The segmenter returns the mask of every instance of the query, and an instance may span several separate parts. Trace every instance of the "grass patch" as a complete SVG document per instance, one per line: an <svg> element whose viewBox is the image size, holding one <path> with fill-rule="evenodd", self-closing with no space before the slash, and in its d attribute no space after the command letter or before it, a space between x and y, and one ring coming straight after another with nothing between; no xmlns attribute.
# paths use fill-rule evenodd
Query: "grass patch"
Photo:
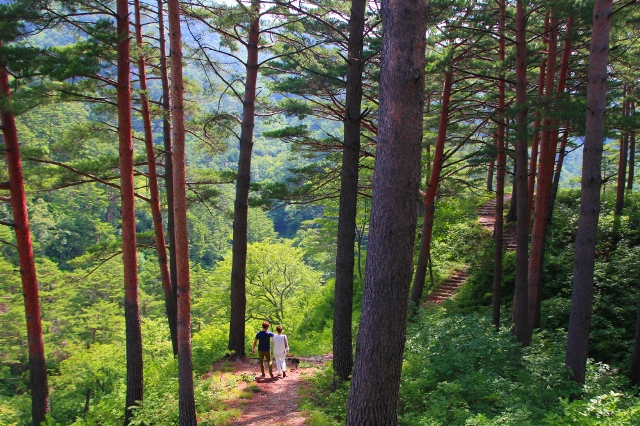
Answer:
<svg viewBox="0 0 640 426"><path fill-rule="evenodd" d="M233 363L226 361L221 365L219 371L226 372L234 372L236 369L235 365Z"/></svg>
<svg viewBox="0 0 640 426"><path fill-rule="evenodd" d="M257 384L253 383L246 386L244 390L247 391L251 392L256 393L261 391L260 387Z"/></svg>

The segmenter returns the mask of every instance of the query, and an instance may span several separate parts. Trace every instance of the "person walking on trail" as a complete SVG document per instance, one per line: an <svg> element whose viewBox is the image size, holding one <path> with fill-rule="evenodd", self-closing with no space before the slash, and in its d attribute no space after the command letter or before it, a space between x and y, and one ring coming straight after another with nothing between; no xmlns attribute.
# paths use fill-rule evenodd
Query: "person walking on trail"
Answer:
<svg viewBox="0 0 640 426"><path fill-rule="evenodd" d="M276 328L277 333L273 337L273 348L275 361L276 363L277 373L283 377L286 377L286 370L285 357L289 350L288 340L286 335L282 334L283 328L280 324Z"/></svg>
<svg viewBox="0 0 640 426"><path fill-rule="evenodd" d="M258 353L261 371L261 376L265 377L264 361L266 357L266 359L270 376L273 378L271 357L270 340L275 334L272 332L268 331L269 326L271 325L266 321L262 323L262 330L257 333L254 340L252 349L252 353L255 353L256 348L256 344L258 344Z"/></svg>

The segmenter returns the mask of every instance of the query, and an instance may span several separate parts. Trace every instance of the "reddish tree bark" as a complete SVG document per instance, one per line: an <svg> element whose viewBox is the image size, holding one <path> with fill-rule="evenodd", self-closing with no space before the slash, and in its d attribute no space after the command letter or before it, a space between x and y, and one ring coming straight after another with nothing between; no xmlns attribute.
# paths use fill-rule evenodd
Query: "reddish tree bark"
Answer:
<svg viewBox="0 0 640 426"><path fill-rule="evenodd" d="M514 326L513 331L519 342L526 346L531 343L527 339L527 322L528 294L527 290L528 266L528 243L530 216L528 205L528 173L527 162L528 158L527 123L527 93L526 70L527 66L526 37L526 16L524 6L524 0L517 0L516 9L516 104L518 111L516 118L516 162L515 166L517 195L516 216L516 227L517 231L516 244L516 262L515 289L513 313Z"/></svg>
<svg viewBox="0 0 640 426"><path fill-rule="evenodd" d="M362 76L364 61L362 57L363 49L366 0L352 0L349 25L348 55L344 126L344 144L342 162L336 257L336 269L333 320L333 367L335 375L342 381L348 380L351 374L353 365L352 324L354 272L354 253L358 192L358 174L360 147L362 90Z"/></svg>
<svg viewBox="0 0 640 426"><path fill-rule="evenodd" d="M246 289L247 226L248 210L248 199L251 176L251 162L253 143L253 131L255 123L255 109L256 89L258 70L258 47L260 32L260 0L253 0L251 6L252 16L246 48L247 52L245 90L243 102L243 114L241 126L240 144L234 208L231 285L231 313L228 349L234 351L234 357L243 357L245 353Z"/></svg>
<svg viewBox="0 0 640 426"><path fill-rule="evenodd" d="M543 121L543 139L548 140L548 147L545 142L545 152L541 150L538 180L538 190L536 196L536 217L533 225L529 271L529 314L528 333L533 333L533 329L540 326L540 313L542 282L542 278L546 240L552 210L555 199L553 186L554 180L554 168L557 146L559 127L558 120L551 119ZM573 17L571 16L567 19L566 35L558 78L558 86L556 92L557 98L563 95L566 86L571 48L570 36L573 24ZM555 62L555 49L550 45L557 42L558 20L552 18L551 25L553 26L550 40L549 53L549 62L551 62L552 54ZM555 73L555 67L549 65L546 86L547 96L552 96L554 82L549 73Z"/></svg>
<svg viewBox="0 0 640 426"><path fill-rule="evenodd" d="M552 216L556 198L559 186L559 182L562 170L564 159L566 155L566 147L568 139L570 124L571 123L567 122L563 134L558 152L558 159L553 179L552 189L548 212L548 222L551 223ZM538 318L539 316L539 311L540 303L538 303Z"/></svg>
<svg viewBox="0 0 640 426"><path fill-rule="evenodd" d="M156 249L158 260L168 322L173 347L177 350L176 313L177 309L173 293L168 264L167 251L163 226L155 158L155 154L152 131L152 126L147 89L145 58L142 54L138 62L141 109L143 123L148 172L148 181L150 193L150 204L154 228ZM142 50L143 42L139 0L134 0L136 37L137 44Z"/></svg>
<svg viewBox="0 0 640 426"><path fill-rule="evenodd" d="M438 132L429 183L424 196L424 214L421 235L421 240L411 298L414 308L419 307L422 301L422 296L428 263L430 255L430 247L435 211L435 202L436 194L444 161L444 147L446 139L449 116L449 109L453 76L453 72L451 69L446 72L443 87L441 105L441 111L439 123Z"/></svg>
<svg viewBox="0 0 640 426"><path fill-rule="evenodd" d="M531 153L529 164L528 189L528 207L530 212L533 212L533 205L535 182L537 174L537 168L538 154L540 135L541 115L539 111L536 111L534 125ZM537 98L541 99L544 93L546 71L547 65L547 58L542 58L540 66L537 87ZM548 44L548 36L547 36L549 29L549 17L548 13L545 17L544 35L543 39L546 44Z"/></svg>
<svg viewBox="0 0 640 426"><path fill-rule="evenodd" d="M624 207L624 198L627 170L628 149L629 139L629 134L626 128L621 129L619 152L619 157L617 181L617 185L615 209L615 215L621 215ZM627 99L628 92L626 88L625 88L623 96L622 109L623 120L625 120L629 113L629 103Z"/></svg>
<svg viewBox="0 0 640 426"><path fill-rule="evenodd" d="M26 318L29 359L29 366L30 386L32 402L32 421L35 426L45 421L45 415L49 413L49 395L42 329L37 277L30 231L20 152L15 119L12 113L7 110L0 110L1 127L4 139L4 145L9 181L9 186L13 219L13 226L16 238ZM10 89L9 80L6 64L0 62L0 98L10 98Z"/></svg>
<svg viewBox="0 0 640 426"><path fill-rule="evenodd" d="M573 290L568 332L567 347L565 363L573 373L573 379L580 384L584 384L585 377L591 314L592 309L595 257L595 249L600 206L601 165L604 136L607 82L607 73L612 5L612 0L596 0L594 7L593 24L588 71L586 123L582 171L580 213L575 246Z"/></svg>
<svg viewBox="0 0 640 426"><path fill-rule="evenodd" d="M134 200L133 150L130 75L129 9L127 0L117 0L117 28L120 39L118 46L118 73L117 86L119 154L120 162L122 239L124 275L124 299L126 338L127 370L127 387L125 413L125 426L129 423L133 415L131 408L143 400L143 370L141 329L139 307L136 242L136 226Z"/></svg>
<svg viewBox="0 0 640 426"><path fill-rule="evenodd" d="M494 170L495 166L495 162L496 161L492 160L489 162L487 176L486 190L489 192L493 191Z"/></svg>
<svg viewBox="0 0 640 426"><path fill-rule="evenodd" d="M534 122L533 137L532 141L531 154L529 162L528 189L528 207L530 212L533 212L535 187L535 182L538 170L538 164L537 166L540 135L541 116L539 112L536 112L536 118ZM538 83L538 87L537 91L538 99L542 98L544 91L545 74L547 63L547 58L543 58L541 62Z"/></svg>
<svg viewBox="0 0 640 426"><path fill-rule="evenodd" d="M556 151L554 133L551 129L552 121L548 114L542 119L542 132L540 140L540 148L535 203L535 208L532 232L528 271L528 321L526 342L530 342L533 333L535 313L540 291L540 285L544 238L547 222L546 218L551 189ZM548 54L545 84L545 97L551 99L554 94L556 71L557 42L559 21L557 17L552 17L550 21L551 30L548 43Z"/></svg>
<svg viewBox="0 0 640 426"><path fill-rule="evenodd" d="M492 296L492 323L498 330L500 326L500 312L502 281L503 244L504 224L504 192L506 160L505 149L505 74L502 70L500 79L498 83L498 111L497 156L496 197L496 202L494 232L494 270ZM505 57L505 39L506 15L505 0L499 0L499 9L500 13L499 26L500 33L499 46L499 57L500 61L504 61Z"/></svg>
<svg viewBox="0 0 640 426"><path fill-rule="evenodd" d="M170 30L171 97L173 156L174 205L175 235L176 245L175 249L177 272L177 325L178 359L179 407L179 425L184 426L197 425L195 406L192 367L191 341L190 300L190 273L189 269L186 191L184 108L182 64L182 42L180 22L179 0L168 0L168 10Z"/></svg>
<svg viewBox="0 0 640 426"><path fill-rule="evenodd" d="M631 130L629 133L629 155L627 188L627 192L631 193L633 190L634 177L635 163L635 147L636 143L635 138L635 131ZM635 114L635 105L632 99L629 104L628 114L633 117Z"/></svg>
<svg viewBox="0 0 640 426"><path fill-rule="evenodd" d="M169 260L170 280L172 288L173 302L177 309L177 272L175 246L176 248L174 218L174 197L172 147L171 113L170 106L170 93L167 60L163 5L163 0L158 0L158 9L157 11L159 31L160 67L159 67L162 90L163 128L164 162L167 211L167 231L169 239ZM178 351L177 344L177 331L176 333L176 342L172 340L174 356L177 356Z"/></svg>
<svg viewBox="0 0 640 426"><path fill-rule="evenodd" d="M417 209L417 196L420 184L420 159L424 97L425 40L427 9L427 1L392 0L381 3L381 13L384 29L380 83L379 128L374 174L369 244L367 257L361 319L356 348L356 357L347 408L346 425L381 425L392 426L398 424L397 409L402 359L405 344ZM384 327L379 326L381 317L385 320Z"/></svg>

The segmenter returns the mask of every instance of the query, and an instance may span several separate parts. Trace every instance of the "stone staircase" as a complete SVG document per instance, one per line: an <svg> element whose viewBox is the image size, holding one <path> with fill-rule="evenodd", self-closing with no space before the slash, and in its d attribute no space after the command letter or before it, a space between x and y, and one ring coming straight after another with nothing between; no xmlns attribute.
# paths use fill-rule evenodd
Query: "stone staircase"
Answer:
<svg viewBox="0 0 640 426"><path fill-rule="evenodd" d="M454 296L454 295L461 286L467 280L469 276L466 271L466 269L463 270L455 271L446 281L430 292L425 301L424 304L430 304L428 303L438 304Z"/></svg>
<svg viewBox="0 0 640 426"><path fill-rule="evenodd" d="M494 198L481 206L478 210L478 223L487 229L493 234L495 223L495 217L496 199ZM514 224L505 224L503 230L503 247L507 250L516 250L516 230ZM508 208L509 202L511 199L511 194L505 194L504 199L504 203L505 209Z"/></svg>
<svg viewBox="0 0 640 426"><path fill-rule="evenodd" d="M430 292L423 305L432 304L438 304L454 296L457 291L469 276L466 269L456 271L444 282ZM478 210L478 223L493 234L495 223L495 216L496 200L495 198L481 205ZM505 224L503 235L503 246L505 250L516 250L516 230L513 224ZM511 198L511 194L506 194L504 200L506 209Z"/></svg>

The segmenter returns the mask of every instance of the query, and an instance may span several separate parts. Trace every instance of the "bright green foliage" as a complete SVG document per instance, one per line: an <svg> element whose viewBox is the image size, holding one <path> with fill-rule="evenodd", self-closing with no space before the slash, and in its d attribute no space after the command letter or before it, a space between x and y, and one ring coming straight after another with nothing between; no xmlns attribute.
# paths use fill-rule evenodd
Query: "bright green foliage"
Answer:
<svg viewBox="0 0 640 426"><path fill-rule="evenodd" d="M0 345L1 349L0 354L0 395L11 395L26 390L25 366L28 354L23 349L26 343L24 308L21 291L20 275L15 266L8 262L4 258L0 258Z"/></svg>
<svg viewBox="0 0 640 426"><path fill-rule="evenodd" d="M349 386L348 382L339 383L337 389L333 390L335 380L332 367L329 365L307 379L309 386L302 391L302 408L311 414L311 420L310 424L316 426L338 426L344 424L345 416L345 409L347 401Z"/></svg>
<svg viewBox="0 0 640 426"><path fill-rule="evenodd" d="M522 420L534 418L547 410L561 396L567 397L574 388L566 378L561 350L554 353L535 353L537 346L533 346L530 353L523 352L513 337L508 333L495 333L489 321L476 315L460 316L423 312L423 316L413 326L407 344L401 391L401 409L403 424L464 424L466 420L480 414L490 418L507 413L519 406L519 414L511 412L510 416L527 414Z"/></svg>
<svg viewBox="0 0 640 426"><path fill-rule="evenodd" d="M599 225L595 272L594 304L591 324L589 356L627 371L634 335L638 301L640 297L636 283L640 268L640 252L638 248L640 225L638 218L638 197L634 194L627 197L626 206L621 216L615 217L613 213L616 194L607 192L603 196ZM559 191L546 249L542 309L542 328L547 329L566 328L568 321L573 262L573 248L579 208L577 191Z"/></svg>
<svg viewBox="0 0 640 426"><path fill-rule="evenodd" d="M88 348L78 348L66 359L62 361L50 377L51 389L51 412L52 424L69 425L93 425L97 423L108 425L122 424L123 416L121 407L125 392L125 355L124 346L120 344L93 344ZM163 319L152 320L144 319L143 324L145 379L145 399L142 407L136 409L135 424L175 425L178 421L177 360L173 357L166 324ZM225 410L222 400L229 384L224 384L213 378L197 380L195 394L202 425L221 425L235 412ZM226 338L221 331L212 327L195 333L193 338L194 350L194 366L198 362L203 372L224 353ZM28 425L30 417L28 394L7 398L0 395L0 425ZM84 411L88 389L91 390L88 413ZM124 337L122 329L118 339L122 341Z"/></svg>
<svg viewBox="0 0 640 426"><path fill-rule="evenodd" d="M103 421L113 424L122 416L119 409L118 394L124 393L124 374L126 364L124 350L121 345L107 344L96 344L87 350L78 352L60 364L58 375L54 375L51 379L52 396L51 414L53 418L62 423L72 421L77 417L84 417L82 413L87 392L91 389L92 395L91 404L95 406L88 413L88 419L95 418L96 410L100 410L100 414L105 417ZM111 410L105 410L105 406L111 406Z"/></svg>
<svg viewBox="0 0 640 426"><path fill-rule="evenodd" d="M589 363L584 400L568 403L568 396L579 388L569 379L564 363L564 347L567 343L563 333L542 333L535 338L532 346L524 350L509 332L496 333L488 318L475 314L453 315L441 309L422 311L420 317L409 327L400 391L400 424L408 426L421 425L437 426L464 425L583 425L636 424L640 414L640 404L631 394L625 395L626 381L605 365ZM348 384L333 392L332 370L329 368L310 379L311 388L304 397L304 408L308 411L320 411L318 425L343 424Z"/></svg>
<svg viewBox="0 0 640 426"><path fill-rule="evenodd" d="M227 352L228 338L227 329L220 326L220 323L215 322L200 329L192 338L192 351L193 367L194 373L199 375L207 372L211 367L212 362L223 358Z"/></svg>
<svg viewBox="0 0 640 426"><path fill-rule="evenodd" d="M571 403L566 400L562 401L562 413L550 413L545 418L545 424L556 426L567 426L571 425L592 426L624 426L640 423L640 405L635 398L622 394L611 391L610 393L586 400L582 400Z"/></svg>
<svg viewBox="0 0 640 426"><path fill-rule="evenodd" d="M216 324L220 327L229 321L230 311L229 303L230 295L229 285L230 275L226 276L217 272L203 269L200 265L193 265L191 273L191 285L193 298L192 311L192 322L194 329L199 329L210 324Z"/></svg>
<svg viewBox="0 0 640 426"><path fill-rule="evenodd" d="M67 262L76 257L86 253L89 248L97 244L113 242L115 233L114 224L104 220L101 216L110 209L116 210L117 206L110 206L113 200L109 200L108 191L94 185L83 185L49 193L42 201L34 203L34 206L41 206L40 210L41 216L33 214L34 228L34 239L40 246L44 253L52 260L60 263L63 268L69 268Z"/></svg>
<svg viewBox="0 0 640 426"><path fill-rule="evenodd" d="M308 298L322 283L320 274L316 272L304 263L301 250L292 246L290 242L262 242L249 244L247 248L247 318L259 321L266 320L278 324L296 326L300 316L295 313L303 312L306 308ZM231 271L231 257L227 256L215 269L214 278L215 283L228 283Z"/></svg>

